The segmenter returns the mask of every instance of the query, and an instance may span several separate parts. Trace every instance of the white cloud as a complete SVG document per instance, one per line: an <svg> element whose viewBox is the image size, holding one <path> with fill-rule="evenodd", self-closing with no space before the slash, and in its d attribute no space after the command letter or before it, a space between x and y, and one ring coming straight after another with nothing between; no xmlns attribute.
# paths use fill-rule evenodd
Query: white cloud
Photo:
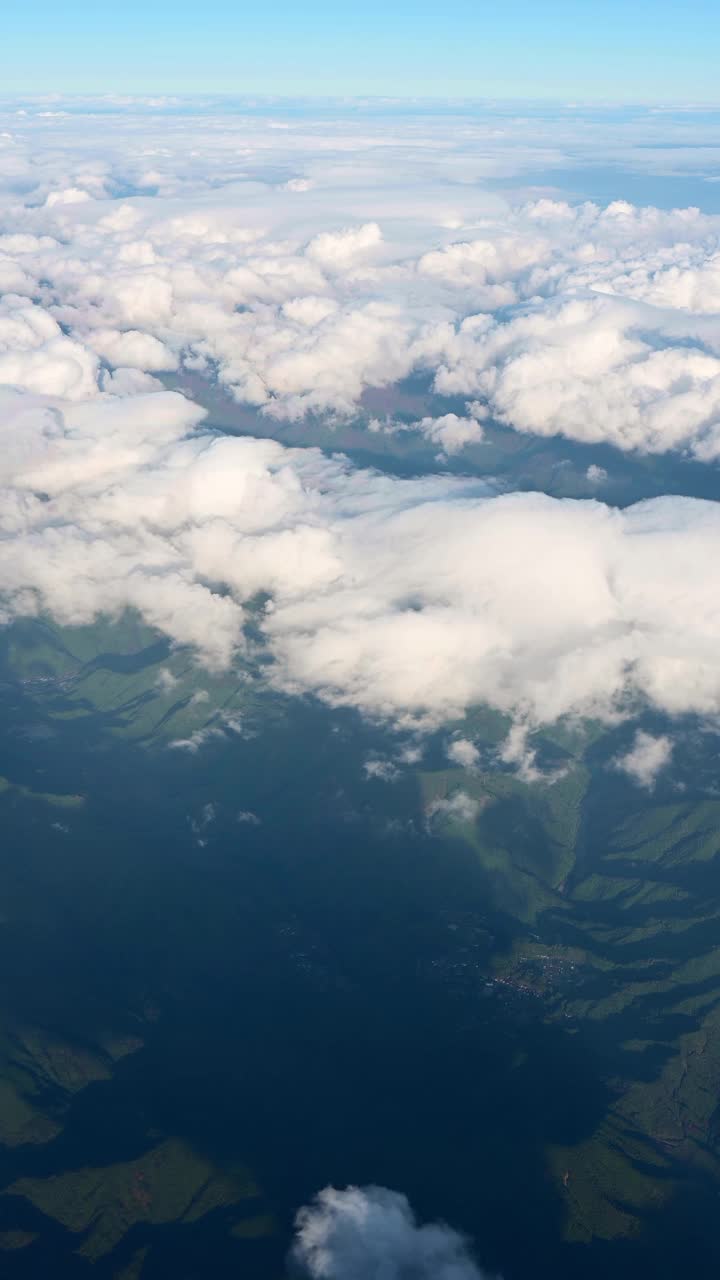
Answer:
<svg viewBox="0 0 720 1280"><path fill-rule="evenodd" d="M417 432L433 443L439 446L447 454L454 454L460 452L467 445L480 443L484 438L484 430L479 419L487 417L487 409L475 401L471 407L473 416L461 417L453 412L436 417L427 416L415 422L405 423L372 419L368 422L368 429L372 432L395 434L406 431Z"/></svg>
<svg viewBox="0 0 720 1280"><path fill-rule="evenodd" d="M382 231L376 222L370 222L356 228L345 229L336 233L323 232L311 241L307 249L307 255L329 270L344 270L367 257L368 253L376 249L382 242Z"/></svg>
<svg viewBox="0 0 720 1280"><path fill-rule="evenodd" d="M45 202L47 208L51 208L60 205L69 205L83 203L91 198L88 192L74 187L70 187L60 191L54 191L49 194Z"/></svg>
<svg viewBox="0 0 720 1280"><path fill-rule="evenodd" d="M84 398L95 394L97 355L118 370L171 371L181 356L216 376L232 395L282 420L309 414L354 415L366 389L390 385L415 370L434 372L440 392L478 395L484 404L465 418L436 410L413 424L448 454L482 438L481 418L489 410L517 430L612 443L623 449L687 450L704 459L720 456L718 369L720 352L713 315L720 307L720 220L686 208L667 212L616 201L606 208L545 197L514 206L478 187L478 176L503 176L567 162L562 149L548 148L547 130L564 139L568 121L506 119L501 132L468 118L459 139L438 116L411 125L396 116L358 127L341 118L269 131L264 121L243 120L242 145L234 129L217 130L188 110L159 118L143 100L143 147L122 116L62 115L50 138L30 115L0 169L0 286L36 303L55 330L11 342L0 366L0 379L48 394ZM601 134L583 134L584 147L609 146L605 122ZM653 153L645 146L633 163L653 164ZM660 126L649 114L641 126L650 137ZM617 149L629 145L627 132L614 138Z"/></svg>
<svg viewBox="0 0 720 1280"><path fill-rule="evenodd" d="M304 327L312 328L332 315L337 311L338 305L334 300L324 297L309 296L293 298L282 305L282 314L291 320L298 323Z"/></svg>
<svg viewBox="0 0 720 1280"><path fill-rule="evenodd" d="M241 720L230 713L221 712L203 727L194 730L188 738L171 740L168 744L169 749L186 751L194 755L207 743L214 740L224 740L228 737L229 733L242 734L243 728Z"/></svg>
<svg viewBox="0 0 720 1280"><path fill-rule="evenodd" d="M291 1254L292 1263L313 1280L399 1280L410 1275L416 1280L481 1280L482 1274L472 1257L466 1240L446 1224L418 1224L405 1196L381 1187L349 1187L341 1191L329 1186L319 1193L312 1204L300 1210L297 1216L295 1240Z"/></svg>
<svg viewBox="0 0 720 1280"><path fill-rule="evenodd" d="M480 810L480 803L464 791L459 790L444 798L438 797L429 802L425 809L425 817L429 830L434 821L439 818L443 821L456 823L469 824L474 822Z"/></svg>
<svg viewBox="0 0 720 1280"><path fill-rule="evenodd" d="M0 587L6 615L47 611L64 623L79 624L129 607L211 667L227 666L242 647L246 603L263 591L271 597L259 625L274 662L267 673L279 688L310 693L401 725L439 723L485 702L530 728L566 716L618 717L642 701L669 714L720 712L720 563L715 551L720 532L720 504L684 498L659 498L619 511L596 501L567 501L529 493L498 495L481 482L439 476L407 481L353 468L340 457L329 459L316 449L288 449L271 440L222 437L196 429L202 412L178 394L161 392L127 398L105 396L83 405L9 392L0 395L0 508L5 538L0 544Z"/></svg>
<svg viewBox="0 0 720 1280"><path fill-rule="evenodd" d="M371 758L366 761L363 767L365 775L367 779L375 779L388 782L393 782L400 776L398 768L390 761L378 758Z"/></svg>
<svg viewBox="0 0 720 1280"><path fill-rule="evenodd" d="M488 485L442 476L404 481L353 468L342 459L252 438L224 438L200 426L203 412L150 376L184 366L280 421L314 414L358 416L364 393L420 371L444 393L469 397L465 414L423 402L406 413L411 427L447 454L481 440L490 413L517 430L647 451L680 449L706 461L720 456L720 343L715 316L720 220L691 209L665 211L542 199L516 205L482 190L477 178L540 171L563 160L567 127L509 120L503 139L474 121L452 148L443 122L307 122L279 131L248 119L239 133L181 114L124 119L107 114L57 120L48 144L31 114L15 122L0 164L0 278L14 290L0 305L0 510L0 583L5 618L44 610L70 624L131 608L210 667L228 666L243 647L247 602L265 591L270 604L256 621L273 662L267 669L277 688L318 696L408 728L439 723L484 702L513 717L502 759L528 778L533 776L532 731L563 716L619 717L647 704L671 715L720 712L718 506L670 497L617 511L599 502L563 502L532 494L498 496ZM590 466L587 481L601 486L603 468ZM302 200L286 175L302 173ZM627 134L612 135L620 155ZM657 142L662 125L645 122Z"/></svg>
<svg viewBox="0 0 720 1280"><path fill-rule="evenodd" d="M537 751L529 742L531 725L519 718L512 725L497 752L498 758L503 764L510 766L520 780L530 784L542 781L547 785L552 785L566 774L566 769L562 767L547 771L540 769L537 764Z"/></svg>
<svg viewBox="0 0 720 1280"><path fill-rule="evenodd" d="M450 761L465 769L472 769L478 765L480 758L480 754L474 743L466 738L458 737L449 742L446 747L446 755Z"/></svg>
<svg viewBox="0 0 720 1280"><path fill-rule="evenodd" d="M240 810L237 814L237 822L243 824L255 826L261 825L261 820L253 811L247 810Z"/></svg>
<svg viewBox="0 0 720 1280"><path fill-rule="evenodd" d="M25 297L10 294L0 301L0 384L8 384L34 392L80 400L97 394L97 358L86 347L64 335L53 317L45 310L28 302Z"/></svg>
<svg viewBox="0 0 720 1280"><path fill-rule="evenodd" d="M495 240L485 239L468 242L459 242L423 255L418 262L418 274L470 293L475 305L488 310L509 305L518 299L514 281L530 268L549 259L552 250L549 243L532 236L507 237L500 234Z"/></svg>
<svg viewBox="0 0 720 1280"><path fill-rule="evenodd" d="M673 743L670 737L666 735L655 736L638 729L635 735L633 745L627 753L615 758L613 767L625 773L639 786L649 790L654 787L658 774L669 764L673 750Z"/></svg>
<svg viewBox="0 0 720 1280"><path fill-rule="evenodd" d="M177 368L177 357L161 342L150 334L130 330L122 332L110 329L93 331L86 339L88 346L113 366L131 368L147 371L167 371Z"/></svg>
<svg viewBox="0 0 720 1280"><path fill-rule="evenodd" d="M720 359L697 344L674 345L677 337L692 338L697 326L676 321L663 344L663 331L669 328L667 316L639 305L599 296L552 302L529 310L498 324L486 317L470 317L447 340L445 358L436 375L436 388L444 394L482 395L497 419L518 430L537 435L561 434L588 443L608 442L621 449L657 452L678 448L707 459L720 455Z"/></svg>

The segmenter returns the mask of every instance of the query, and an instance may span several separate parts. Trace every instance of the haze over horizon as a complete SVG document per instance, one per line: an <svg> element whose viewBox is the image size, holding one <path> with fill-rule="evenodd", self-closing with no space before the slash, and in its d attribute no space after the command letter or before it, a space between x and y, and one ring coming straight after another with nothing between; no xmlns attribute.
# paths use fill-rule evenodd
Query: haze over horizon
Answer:
<svg viewBox="0 0 720 1280"><path fill-rule="evenodd" d="M33 4L11 7L3 18L3 88L23 92L257 93L275 95L505 98L629 102L716 103L717 15L712 0L692 0L680 7L672 0L618 0L580 5L570 0L511 0L500 7L485 0L452 0L441 6L431 0L399 0L391 5L371 0L354 12L325 0L312 0L300 6L286 0L264 7L211 0L200 9L188 0L157 0L151 5L131 0L121 6L95 5L86 0L70 0L60 8L47 0L33 0Z"/></svg>

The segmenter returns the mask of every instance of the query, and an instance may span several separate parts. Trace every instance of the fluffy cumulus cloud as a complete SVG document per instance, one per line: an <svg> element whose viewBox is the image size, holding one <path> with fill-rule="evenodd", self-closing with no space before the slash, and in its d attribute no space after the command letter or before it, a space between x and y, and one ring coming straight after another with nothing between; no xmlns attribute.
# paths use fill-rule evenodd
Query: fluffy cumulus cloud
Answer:
<svg viewBox="0 0 720 1280"><path fill-rule="evenodd" d="M379 225L373 222L362 225L356 228L350 228L334 233L323 232L309 242L306 252L308 257L330 271L344 270L365 259L369 252L379 246L382 240L382 235Z"/></svg>
<svg viewBox="0 0 720 1280"><path fill-rule="evenodd" d="M450 455L458 453L467 445L480 443L484 438L484 430L480 420L488 415L487 409L476 401L468 406L468 415L462 417L453 412L434 417L427 416L419 420L407 423L388 420L384 422L376 418L369 420L368 429L374 433L394 434L405 431L416 432L440 448L441 452Z"/></svg>
<svg viewBox="0 0 720 1280"><path fill-rule="evenodd" d="M138 388L134 376L186 370L217 379L231 397L276 419L357 414L368 389L389 386L417 371L433 378L437 394L472 397L467 416L441 405L408 424L449 455L479 441L489 416L522 432L563 435L643 451L683 450L707 460L720 456L720 219L691 208L663 211L616 201L606 207L548 197L510 200L482 189L481 180L568 164L573 145L561 120L542 122L467 119L461 134L437 117L410 123L398 117L362 123L346 116L271 121L242 113L161 115L167 104L150 101L104 104L103 115L33 109L7 112L0 133L0 287L9 295L0 314L0 381L80 401L102 390ZM587 125L582 145L599 160L617 163L629 135L613 135L605 121L601 137ZM659 164L659 123L648 117L634 163Z"/></svg>
<svg viewBox="0 0 720 1280"><path fill-rule="evenodd" d="M720 455L720 358L717 354L720 328L679 318L672 321L643 305L597 294L530 306L508 321L476 316L465 320L448 339L445 358L434 380L439 391L483 396L496 418L518 430L538 435L563 435L589 443L606 442L624 450L660 452L670 449L686 450L705 460Z"/></svg>
<svg viewBox="0 0 720 1280"><path fill-rule="evenodd" d="M649 790L653 788L660 772L670 763L673 747L672 739L666 735L655 736L641 730L637 730L633 744L628 752L615 758L614 763L615 768L627 774L635 784Z"/></svg>
<svg viewBox="0 0 720 1280"><path fill-rule="evenodd" d="M475 745L471 740L461 737L457 737L447 744L446 751L449 760L463 768L471 769L479 763L480 753Z"/></svg>
<svg viewBox="0 0 720 1280"><path fill-rule="evenodd" d="M136 116L10 118L0 146L0 279L8 285L0 309L0 584L3 618L45 611L73 625L130 608L210 667L226 667L246 645L264 645L274 686L411 728L456 718L475 703L491 704L514 722L502 759L533 778L532 731L565 716L623 717L644 704L671 715L720 713L718 505L668 497L617 510L597 501L562 501L444 475L402 480L353 467L341 457L213 431L193 401L162 383L178 374L184 387L204 379L266 420L358 415L366 393L420 371L440 395L462 398L374 420L375 431L414 431L444 456L482 442L493 417L521 432L569 436L644 451L681 449L709 461L720 455L720 333L713 310L720 221L691 209L670 211L522 197L513 203L480 189L478 157L497 178L508 160L491 131L469 124L469 151L452 147L440 124L315 123L227 117L222 129L183 113L154 123L143 104ZM537 134L526 169L550 163ZM471 743L454 740L455 762L472 766ZM595 463L586 474L601 495L605 472Z"/></svg>
<svg viewBox="0 0 720 1280"><path fill-rule="evenodd" d="M190 645L209 667L225 667L243 647L248 606L273 661L268 673L277 686L397 723L439 723L478 703L491 704L527 728L568 716L618 717L643 701L669 714L720 712L720 668L716 643L720 624L720 504L692 499L661 497L619 511L596 501L557 500L541 494L498 494L481 481L438 476L404 480L353 467L316 449L289 449L272 440L222 436L202 426L202 411L176 392L157 392L121 397L103 393L87 404L5 390L0 396L2 519L0 582L5 617L43 611L73 625L132 607L179 645ZM254 602L261 592L268 597L258 616Z"/></svg>
<svg viewBox="0 0 720 1280"><path fill-rule="evenodd" d="M416 1280L482 1280L483 1274L473 1259L467 1241L449 1226L435 1223L419 1225L405 1196L382 1187L368 1186L338 1190L330 1186L320 1192L312 1204L300 1210L296 1219L296 1233L291 1258L292 1269L312 1280L399 1280L410 1275Z"/></svg>
<svg viewBox="0 0 720 1280"><path fill-rule="evenodd" d="M30 302L22 295L8 294L0 302L0 384L8 384L33 391L78 399L90 397L97 392L97 357L87 346L65 335L57 322L47 310Z"/></svg>
<svg viewBox="0 0 720 1280"><path fill-rule="evenodd" d="M417 265L419 275L468 294L474 305L486 310L492 310L515 302L522 290L521 282L531 268L548 261L552 252L551 244L546 240L539 240L532 233L518 234L510 238L500 233L494 239L482 238L463 240L451 244L442 249L429 252L420 258Z"/></svg>

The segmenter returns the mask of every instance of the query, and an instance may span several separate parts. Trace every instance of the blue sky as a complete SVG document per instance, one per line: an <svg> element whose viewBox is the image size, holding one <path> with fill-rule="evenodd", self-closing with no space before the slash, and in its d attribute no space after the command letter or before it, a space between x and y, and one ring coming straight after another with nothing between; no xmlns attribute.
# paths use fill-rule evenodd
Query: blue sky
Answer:
<svg viewBox="0 0 720 1280"><path fill-rule="evenodd" d="M717 101L718 16L716 0L547 0L434 0L369 0L353 5L316 0L271 0L267 3L209 0L202 4L185 0L27 0L5 8L0 56L0 83L5 91L95 92L99 91L210 92L290 94L579 98L583 100L703 102Z"/></svg>

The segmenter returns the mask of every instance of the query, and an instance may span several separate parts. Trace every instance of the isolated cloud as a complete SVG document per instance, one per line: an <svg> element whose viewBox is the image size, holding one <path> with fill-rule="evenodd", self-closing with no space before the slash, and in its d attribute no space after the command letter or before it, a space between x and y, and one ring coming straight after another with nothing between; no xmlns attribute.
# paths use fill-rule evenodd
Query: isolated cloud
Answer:
<svg viewBox="0 0 720 1280"><path fill-rule="evenodd" d="M447 743L446 753L449 760L463 768L470 769L478 764L480 757L478 749L473 742L466 738L458 737Z"/></svg>
<svg viewBox="0 0 720 1280"><path fill-rule="evenodd" d="M380 758L370 758L364 764L363 768L366 778L390 782L397 780L400 775L400 771L392 761Z"/></svg>
<svg viewBox="0 0 720 1280"><path fill-rule="evenodd" d="M418 1225L406 1196L382 1187L349 1187L341 1191L329 1186L318 1194L313 1204L300 1210L296 1218L296 1235L290 1258L292 1266L313 1280L399 1280L411 1276L416 1280L480 1280L483 1274L472 1258L467 1241L453 1229L443 1224Z"/></svg>
<svg viewBox="0 0 720 1280"><path fill-rule="evenodd" d="M419 433L449 455L458 453L468 445L480 443L484 438L484 430L480 420L488 416L488 410L476 402L468 406L468 416L462 417L454 413L450 413L434 417L427 416L414 422L404 423L371 419L368 424L368 429L374 433L396 434L407 431Z"/></svg>
<svg viewBox="0 0 720 1280"><path fill-rule="evenodd" d="M626 754L616 757L613 763L616 769L627 774L636 784L649 790L654 787L658 774L669 764L673 749L672 739L666 735L654 736L642 730L637 730L632 747Z"/></svg>
<svg viewBox="0 0 720 1280"><path fill-rule="evenodd" d="M455 823L470 824L474 822L480 811L480 802L461 789L446 797L436 797L428 803L425 809L425 816L428 829L432 827L433 823L438 819Z"/></svg>
<svg viewBox="0 0 720 1280"><path fill-rule="evenodd" d="M237 814L236 819L238 823L251 825L252 826L257 826L261 825L261 820L254 811L246 810L240 810Z"/></svg>
<svg viewBox="0 0 720 1280"><path fill-rule="evenodd" d="M221 712L213 717L212 721L201 728L195 729L188 738L171 740L168 744L169 749L185 751L194 755L204 746L211 741L224 741L232 734L243 735L243 726L241 717L225 712ZM239 817L240 821L253 821L253 816L243 818ZM212 815L214 817L214 808Z"/></svg>

